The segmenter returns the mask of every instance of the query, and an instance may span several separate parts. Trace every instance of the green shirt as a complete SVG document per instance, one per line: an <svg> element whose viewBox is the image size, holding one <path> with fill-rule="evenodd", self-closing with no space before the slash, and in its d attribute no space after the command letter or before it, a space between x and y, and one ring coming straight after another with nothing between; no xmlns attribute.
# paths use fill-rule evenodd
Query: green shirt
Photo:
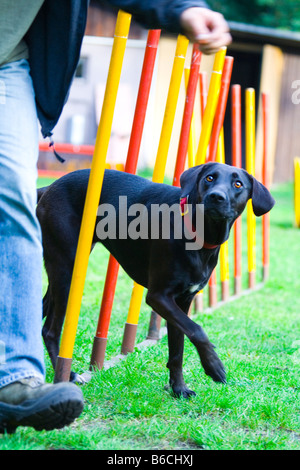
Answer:
<svg viewBox="0 0 300 470"><path fill-rule="evenodd" d="M26 44L23 38L30 27L40 8L44 0L0 0L0 66L23 58L28 58L28 52Z"/></svg>

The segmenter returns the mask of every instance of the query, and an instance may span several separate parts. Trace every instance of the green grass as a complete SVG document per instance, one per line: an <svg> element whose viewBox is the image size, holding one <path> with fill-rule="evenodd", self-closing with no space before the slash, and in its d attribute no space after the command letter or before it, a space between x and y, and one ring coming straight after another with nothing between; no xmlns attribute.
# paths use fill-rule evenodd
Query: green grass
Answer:
<svg viewBox="0 0 300 470"><path fill-rule="evenodd" d="M184 371L186 382L198 395L190 400L173 399L167 386L168 380L166 365L168 350L166 336L157 344L143 351L136 350L113 368L95 373L90 383L82 387L85 399L85 408L80 418L70 426L58 431L42 432L19 428L13 436L0 436L0 449L85 449L130 450L137 449L186 450L190 449L229 450L300 450L300 403L299 399L300 331L300 271L299 248L300 232L293 225L293 185L285 184L272 191L277 203L271 214L271 250L270 277L263 288L219 307L213 311L198 314L192 318L201 323L215 345L227 371L227 385L217 384L204 374L194 348L187 339L185 348ZM73 369L80 372L88 369L93 338L95 334L102 291L104 285L108 255L101 246L97 246L90 259L73 359ZM120 270L107 345L107 359L119 354L133 282ZM143 303L136 342L144 341L147 333L150 309ZM261 224L257 218L257 281L261 279L260 242ZM48 381L53 380L53 374L46 354ZM248 267L244 258L244 271Z"/></svg>

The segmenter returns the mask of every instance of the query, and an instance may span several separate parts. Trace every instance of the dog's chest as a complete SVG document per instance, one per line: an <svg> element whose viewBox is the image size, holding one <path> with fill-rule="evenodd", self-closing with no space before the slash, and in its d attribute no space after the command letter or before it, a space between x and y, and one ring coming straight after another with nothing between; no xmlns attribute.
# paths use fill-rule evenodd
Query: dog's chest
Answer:
<svg viewBox="0 0 300 470"><path fill-rule="evenodd" d="M189 269L186 270L186 275L183 289L186 294L192 295L196 294L203 289L208 282L212 272L217 262L217 253L215 256L211 256L208 260L203 260L199 258L198 260L194 258L192 263L189 265Z"/></svg>
<svg viewBox="0 0 300 470"><path fill-rule="evenodd" d="M209 279L209 276L201 276L199 280L199 282L195 282L192 280L187 284L185 286L184 290L186 294L191 295L195 295L205 287Z"/></svg>
<svg viewBox="0 0 300 470"><path fill-rule="evenodd" d="M191 294L194 294L200 291L202 286L201 285L200 283L196 284L191 284L188 289Z"/></svg>

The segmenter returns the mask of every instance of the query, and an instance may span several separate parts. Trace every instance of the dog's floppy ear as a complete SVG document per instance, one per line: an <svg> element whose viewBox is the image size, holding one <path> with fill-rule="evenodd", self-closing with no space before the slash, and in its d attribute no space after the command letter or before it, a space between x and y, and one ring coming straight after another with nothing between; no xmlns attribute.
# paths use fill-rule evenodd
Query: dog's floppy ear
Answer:
<svg viewBox="0 0 300 470"><path fill-rule="evenodd" d="M198 180L205 165L204 163L203 165L199 165L191 168L183 172L180 177L180 185L182 189L182 197L186 197L190 194L197 184Z"/></svg>
<svg viewBox="0 0 300 470"><path fill-rule="evenodd" d="M252 203L254 214L257 216L261 216L271 210L275 203L275 201L266 187L255 178L251 175L249 175L250 179L252 183Z"/></svg>

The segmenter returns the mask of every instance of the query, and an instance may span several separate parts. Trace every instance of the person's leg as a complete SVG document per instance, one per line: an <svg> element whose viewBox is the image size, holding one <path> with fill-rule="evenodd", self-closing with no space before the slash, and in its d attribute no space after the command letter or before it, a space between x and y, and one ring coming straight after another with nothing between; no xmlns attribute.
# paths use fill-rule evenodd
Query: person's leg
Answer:
<svg viewBox="0 0 300 470"><path fill-rule="evenodd" d="M0 367L0 388L19 379L32 376L44 378L44 358L41 334L42 310L42 293L41 289L42 271L42 254L40 230L35 214L36 196L36 184L38 149L38 124L33 90L27 61L23 60L0 67L0 232L0 339L3 352Z"/></svg>
<svg viewBox="0 0 300 470"><path fill-rule="evenodd" d="M43 343L41 334L42 320L42 251L40 227L35 214L38 146L38 124L33 89L27 61L22 60L0 67L0 432L12 432L19 426L31 426L38 430L60 428L69 423L79 416L83 408L83 399L81 390L72 383L44 384L45 373Z"/></svg>

